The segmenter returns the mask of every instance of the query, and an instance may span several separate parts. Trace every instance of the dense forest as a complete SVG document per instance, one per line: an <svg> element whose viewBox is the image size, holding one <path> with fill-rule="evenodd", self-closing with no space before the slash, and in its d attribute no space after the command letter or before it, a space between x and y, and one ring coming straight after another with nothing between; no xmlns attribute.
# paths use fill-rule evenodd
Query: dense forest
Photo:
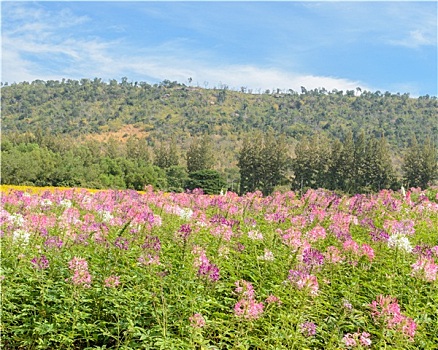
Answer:
<svg viewBox="0 0 438 350"><path fill-rule="evenodd" d="M1 86L2 126L2 183L65 186L80 186L96 188L127 188L140 189L149 184L164 190L179 191L201 187L208 193L218 193L222 188L242 192L260 190L267 194L279 188L305 189L322 187L352 193L376 191L385 188L398 188L402 185L425 187L434 184L437 175L438 101L435 96L411 97L407 94L396 94L355 90L343 91L307 90L303 86L300 92L290 90L252 91L242 87L240 91L232 91L226 86L203 88L167 81L153 85L143 82L129 82L127 78L107 82L97 79L25 82Z"/></svg>

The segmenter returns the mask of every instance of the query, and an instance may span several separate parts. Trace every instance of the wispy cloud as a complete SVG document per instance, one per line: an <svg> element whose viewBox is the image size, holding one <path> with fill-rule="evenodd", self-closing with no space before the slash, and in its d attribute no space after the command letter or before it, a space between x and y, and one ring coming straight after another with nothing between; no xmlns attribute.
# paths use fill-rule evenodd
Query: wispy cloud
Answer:
<svg viewBox="0 0 438 350"><path fill-rule="evenodd" d="M384 3L378 5L379 13L374 13L375 9L363 3L294 3L272 6L265 2L255 7L251 4L237 3L233 13L229 7L215 2L214 12L204 3L200 4L182 3L167 3L164 10L161 3L115 3L116 8L124 11L128 9L130 14L144 14L148 21L154 21L162 26L156 29L152 24L144 28L136 42L132 31L135 27L113 16L110 21L100 20L101 15L94 11L85 16L69 2L46 6L42 3L2 3L2 81L12 82L69 78L74 79L89 78L118 79L125 76L132 80L145 80L151 82L158 82L166 79L186 82L189 77L201 86L207 81L209 87L225 84L234 89L246 88L255 90L277 89L291 89L299 91L302 85L308 89L320 88L344 90L352 90L359 86L363 89L372 90L379 87L357 79L322 71L316 75L314 68L306 62L306 57L324 56L324 50L345 48L351 43L377 41L381 44L402 46L408 49L436 45L436 15L411 4ZM167 35L164 24L171 25L174 33ZM281 15L285 5L291 11L287 16ZM403 19L387 25L391 17ZM197 12L192 12L199 7L203 8Z"/></svg>
<svg viewBox="0 0 438 350"><path fill-rule="evenodd" d="M208 83L210 87L224 84L236 89L243 87L254 89L270 89L275 88L299 90L302 85L308 88L324 87L328 89L353 89L362 83L340 78L293 73L284 70L247 64L218 65L216 59L207 52L194 52L184 46L183 40L169 41L144 49L128 47L121 37L118 41L110 41L100 38L72 37L64 28L71 28L89 21L88 17L74 15L71 11L65 9L55 13L50 13L40 8L36 9L13 6L8 12L8 18L16 23L3 30L3 81L17 81L41 79L45 80L65 78L100 77L107 79L125 76L160 81L166 79L184 82L190 77L200 84ZM49 66L57 67L56 71ZM50 64L42 64L41 60ZM130 52L128 55L121 52Z"/></svg>

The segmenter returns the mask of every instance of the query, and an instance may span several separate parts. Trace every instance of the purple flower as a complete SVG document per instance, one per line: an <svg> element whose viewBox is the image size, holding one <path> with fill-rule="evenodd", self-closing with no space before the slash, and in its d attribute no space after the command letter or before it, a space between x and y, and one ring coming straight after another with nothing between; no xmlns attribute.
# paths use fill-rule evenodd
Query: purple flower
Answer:
<svg viewBox="0 0 438 350"><path fill-rule="evenodd" d="M323 254L316 249L312 248L304 249L302 261L310 267L318 266L323 265L324 261L324 257Z"/></svg>
<svg viewBox="0 0 438 350"><path fill-rule="evenodd" d="M151 250L157 252L159 252L161 249L161 242L158 236L146 236L145 241L145 243L140 247L145 250Z"/></svg>
<svg viewBox="0 0 438 350"><path fill-rule="evenodd" d="M307 337L314 336L316 333L316 325L312 322L305 322L300 325L300 330L303 335Z"/></svg>
<svg viewBox="0 0 438 350"><path fill-rule="evenodd" d="M124 250L128 250L129 246L129 244L128 239L121 237L117 237L114 243L115 246L120 249Z"/></svg>
<svg viewBox="0 0 438 350"><path fill-rule="evenodd" d="M189 224L182 224L180 228L177 233L178 238L182 239L183 241L187 241L189 237L192 232L192 229Z"/></svg>
<svg viewBox="0 0 438 350"><path fill-rule="evenodd" d="M44 244L46 247L55 248L61 248L63 245L63 241L57 236L50 236L44 243Z"/></svg>
<svg viewBox="0 0 438 350"><path fill-rule="evenodd" d="M49 262L46 256L44 255L39 256L41 257L36 257L31 260L33 267L38 269L41 270L49 268Z"/></svg>
<svg viewBox="0 0 438 350"><path fill-rule="evenodd" d="M205 277L209 279L214 282L219 280L220 276L220 272L218 267L214 264L213 264L209 262L205 263L202 263L198 270L198 276Z"/></svg>

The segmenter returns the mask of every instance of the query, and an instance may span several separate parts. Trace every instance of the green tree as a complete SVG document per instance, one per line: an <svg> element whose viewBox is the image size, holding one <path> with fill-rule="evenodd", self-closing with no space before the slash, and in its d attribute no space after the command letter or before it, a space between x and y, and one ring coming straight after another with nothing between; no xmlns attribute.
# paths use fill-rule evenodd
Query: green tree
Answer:
<svg viewBox="0 0 438 350"><path fill-rule="evenodd" d="M179 162L179 155L176 141L173 137L169 143L161 142L159 146L154 149L154 165L155 165L163 169L169 168L173 166L178 166Z"/></svg>
<svg viewBox="0 0 438 350"><path fill-rule="evenodd" d="M415 136L412 136L411 143L404 156L402 169L404 174L404 181L408 187L419 187L425 189L437 178L438 167L437 158L438 155L436 147L428 137L427 141L422 145L419 144Z"/></svg>
<svg viewBox="0 0 438 350"><path fill-rule="evenodd" d="M202 189L206 194L220 194L221 190L226 189L226 182L220 173L214 170L202 170L189 173L189 178L187 182L187 188L191 190L198 188Z"/></svg>
<svg viewBox="0 0 438 350"><path fill-rule="evenodd" d="M331 155L331 145L329 141L326 137L317 134L310 138L304 136L297 145L295 149L295 157L292 163L292 167L295 177L293 183L293 188L303 190L307 188L315 188L329 187L330 183Z"/></svg>
<svg viewBox="0 0 438 350"><path fill-rule="evenodd" d="M203 170L209 170L213 168L214 162L214 158L211 139L209 135L205 134L201 137L197 137L193 139L190 145L186 155L187 163L187 168L189 173L195 172Z"/></svg>
<svg viewBox="0 0 438 350"><path fill-rule="evenodd" d="M239 153L238 164L240 171L240 179L241 177L240 190L241 194L258 190L262 191L266 196L274 190L275 186L284 184L286 180L286 175L290 161L288 153L288 146L284 137L277 137L271 132L266 134L254 133L245 138L241 149Z"/></svg>

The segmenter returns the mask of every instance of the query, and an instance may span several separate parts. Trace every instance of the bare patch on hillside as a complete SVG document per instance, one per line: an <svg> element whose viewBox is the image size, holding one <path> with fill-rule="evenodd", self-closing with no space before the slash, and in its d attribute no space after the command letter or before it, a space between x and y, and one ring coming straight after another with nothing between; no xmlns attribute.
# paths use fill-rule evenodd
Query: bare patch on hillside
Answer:
<svg viewBox="0 0 438 350"><path fill-rule="evenodd" d="M119 131L113 131L103 132L99 134L89 134L85 136L85 140L96 140L100 142L105 142L112 138L120 142L126 142L130 136L135 136L140 139L148 137L149 133L142 128L132 124L128 124L123 126Z"/></svg>

